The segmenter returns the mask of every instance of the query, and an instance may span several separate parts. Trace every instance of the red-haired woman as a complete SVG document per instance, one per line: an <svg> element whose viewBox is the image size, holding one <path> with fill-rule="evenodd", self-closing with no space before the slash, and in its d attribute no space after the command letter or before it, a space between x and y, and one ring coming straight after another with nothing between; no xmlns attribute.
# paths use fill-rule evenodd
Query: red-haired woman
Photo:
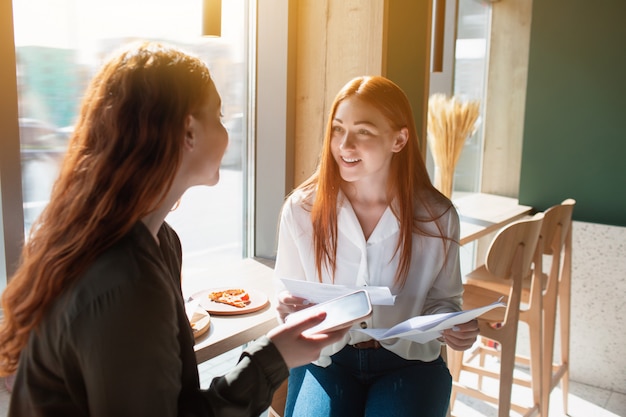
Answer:
<svg viewBox="0 0 626 417"><path fill-rule="evenodd" d="M413 316L459 311L461 307L462 286L459 263L459 218L450 201L432 186L420 153L411 107L405 93L396 85L384 77L360 77L352 80L341 89L332 106L318 166L314 174L289 196L282 209L275 277L352 286L387 286L396 297L394 306L374 306L373 316L357 325L370 328L389 328ZM400 339L378 342L359 332L350 332L340 341L324 349L317 362L290 371L286 416L444 416L447 410L451 386L451 376L440 354L441 344L437 340L423 344ZM476 320L444 332L442 338L452 349L469 349L476 339L478 330ZM307 301L283 291L279 295L278 312L283 319L292 312L306 307Z"/></svg>
<svg viewBox="0 0 626 417"><path fill-rule="evenodd" d="M105 64L89 85L59 178L56 182L49 203L33 228L24 249L21 264L2 295L4 318L0 326L0 372L6 375L18 369L8 416L256 416L268 407L272 394L287 376L289 367L298 366L317 358L322 347L340 339L346 331L314 338L301 335L303 330L323 321L323 314L286 326L280 326L245 350L234 371L214 380L209 390L200 390L192 331L186 317L180 284L182 249L177 235L163 220L189 186L216 184L228 137L221 122L220 99L205 63L176 49L147 42L122 51Z"/></svg>

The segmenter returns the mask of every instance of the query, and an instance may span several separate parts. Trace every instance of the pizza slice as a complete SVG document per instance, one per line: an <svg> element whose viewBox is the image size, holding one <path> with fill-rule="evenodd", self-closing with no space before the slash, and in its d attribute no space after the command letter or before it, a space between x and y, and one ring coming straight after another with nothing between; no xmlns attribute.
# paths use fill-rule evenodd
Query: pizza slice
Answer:
<svg viewBox="0 0 626 417"><path fill-rule="evenodd" d="M245 290L241 289L229 289L222 291L218 291L209 293L208 298L212 301L229 305L239 308L243 308L250 303L249 295Z"/></svg>

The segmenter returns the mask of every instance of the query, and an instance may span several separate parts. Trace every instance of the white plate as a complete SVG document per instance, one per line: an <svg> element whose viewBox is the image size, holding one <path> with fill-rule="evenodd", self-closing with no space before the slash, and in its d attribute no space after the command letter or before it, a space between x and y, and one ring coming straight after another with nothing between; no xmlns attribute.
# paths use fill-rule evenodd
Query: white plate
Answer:
<svg viewBox="0 0 626 417"><path fill-rule="evenodd" d="M211 301L208 296L211 292L222 291L237 288L235 287L222 287L220 288L215 288L199 291L191 296L193 300L198 302L207 312L217 315L234 315L251 313L262 309L269 304L269 300L266 294L260 290L249 288L243 288L248 294L251 302L244 307L237 307L222 303Z"/></svg>

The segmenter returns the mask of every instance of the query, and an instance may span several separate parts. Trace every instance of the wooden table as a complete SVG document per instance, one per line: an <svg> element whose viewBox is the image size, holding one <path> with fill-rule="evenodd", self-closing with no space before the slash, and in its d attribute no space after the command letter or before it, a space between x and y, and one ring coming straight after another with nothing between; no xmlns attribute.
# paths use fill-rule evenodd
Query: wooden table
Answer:
<svg viewBox="0 0 626 417"><path fill-rule="evenodd" d="M273 269L254 259L243 259L225 271L220 271L220 281L227 286L261 290L268 296L270 303L261 310L247 314L231 316L223 316L211 314L211 325L207 333L199 337L196 342L195 351L198 363L203 362L236 348L264 335L271 329L278 325L276 309L275 292L272 280L273 276Z"/></svg>
<svg viewBox="0 0 626 417"><path fill-rule="evenodd" d="M518 199L489 194L479 193L457 196L453 196L453 202L457 209L460 219L460 241L461 245L466 244L498 230L510 223L526 216L532 211L532 207L518 204Z"/></svg>

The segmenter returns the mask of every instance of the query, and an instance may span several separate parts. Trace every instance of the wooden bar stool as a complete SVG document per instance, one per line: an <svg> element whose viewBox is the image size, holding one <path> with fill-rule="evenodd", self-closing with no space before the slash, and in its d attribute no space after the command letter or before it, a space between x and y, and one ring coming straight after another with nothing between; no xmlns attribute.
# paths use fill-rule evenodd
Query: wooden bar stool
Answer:
<svg viewBox="0 0 626 417"><path fill-rule="evenodd" d="M494 372L482 366L471 364L471 357L464 361L464 353L448 349L448 363L453 379L451 405L452 413L457 393L462 393L498 405L498 417L509 417L511 409L524 413L524 408L511 403L511 398L516 351L517 337L523 281L531 278L533 262L542 260L537 249L544 213L539 213L531 218L512 223L500 230L493 240L487 252L484 266L480 268L496 282L502 282L507 289L504 301L508 304L505 309L494 309L479 318L480 337L485 337L498 343L500 347L498 354L500 358L500 372ZM502 293L466 283L464 287L463 308L467 310L488 304L500 298ZM461 371L499 379L499 396L488 395L480 390L460 382ZM534 408L538 411L538 404Z"/></svg>
<svg viewBox="0 0 626 417"><path fill-rule="evenodd" d="M559 362L554 362L554 342L550 348L550 352L546 353L545 380L545 390L543 396L546 402L545 411L543 415L547 416L550 393L561 382L564 414L568 414L569 374L569 363L571 292L572 248L572 216L575 200L567 199L560 204L569 208L569 216L562 219L562 226L560 235L555 236L555 245L556 239L560 239L558 247L554 246L552 256L551 276L558 275L557 305L559 310L560 344L561 353ZM552 329L550 334L554 334L555 328L554 321L556 310L552 316L548 317L551 321ZM558 261L562 258L562 262Z"/></svg>
<svg viewBox="0 0 626 417"><path fill-rule="evenodd" d="M573 208L575 204L572 198L552 207L545 211L537 254L539 258L535 263L531 280L524 280L522 287L522 305L519 320L526 323L529 329L530 357L516 356L516 364L530 365L531 379L514 378L513 383L532 388L534 404L539 406L540 415L548 416L550 392L563 378L564 398L564 410L567 410L567 366L569 339L569 300L564 295L560 306L568 310L560 315L566 319L561 321L562 338L564 350L560 364L553 365L557 302L559 293L568 294L571 265L571 244L566 243L571 240L571 225ZM499 281L493 279L483 266L466 277L468 284L506 295L507 288ZM492 350L480 348L477 353L480 357L480 364L484 364L484 356L498 354ZM548 273L543 272L543 260L550 258L550 268ZM566 282L560 285L564 277ZM553 367L555 372L553 382Z"/></svg>

